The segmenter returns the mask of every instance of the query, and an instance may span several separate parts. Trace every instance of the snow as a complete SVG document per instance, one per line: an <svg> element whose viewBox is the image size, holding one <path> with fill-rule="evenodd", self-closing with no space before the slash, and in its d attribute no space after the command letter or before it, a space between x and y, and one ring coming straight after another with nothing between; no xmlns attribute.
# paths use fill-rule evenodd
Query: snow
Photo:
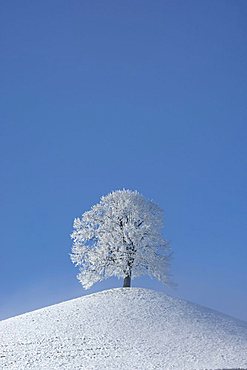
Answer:
<svg viewBox="0 0 247 370"><path fill-rule="evenodd" d="M155 291L137 288L123 288L104 291L75 299L11 318L0 322L0 369L84 369L88 370L117 369L146 369L183 370L228 369L247 368L247 323L238 320L206 308Z"/></svg>

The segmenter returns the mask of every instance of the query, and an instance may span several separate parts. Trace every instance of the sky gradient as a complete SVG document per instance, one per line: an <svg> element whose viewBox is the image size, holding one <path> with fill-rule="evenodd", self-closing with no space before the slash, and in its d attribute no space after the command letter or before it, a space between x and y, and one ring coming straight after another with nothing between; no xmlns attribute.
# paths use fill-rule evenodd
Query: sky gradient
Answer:
<svg viewBox="0 0 247 370"><path fill-rule="evenodd" d="M247 1L129 1L70 1L60 0L35 2L14 0L0 3L0 169L1 173L0 210L1 226L0 319L107 288L121 286L121 280L109 279L84 292L76 278L77 270L69 260L73 219L79 216L99 200L100 196L117 189L127 188L138 191L148 198L153 199L165 211L164 237L169 240L173 250L172 273L176 288L165 288L154 280L143 278L133 280L133 285L156 289L218 310L247 321L246 271L247 251L246 203L247 163L247 41Z"/></svg>

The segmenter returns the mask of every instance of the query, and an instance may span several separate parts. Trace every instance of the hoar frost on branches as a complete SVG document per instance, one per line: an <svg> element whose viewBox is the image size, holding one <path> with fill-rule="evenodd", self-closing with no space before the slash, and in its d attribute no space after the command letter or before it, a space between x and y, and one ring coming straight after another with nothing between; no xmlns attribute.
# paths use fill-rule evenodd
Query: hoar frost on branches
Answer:
<svg viewBox="0 0 247 370"><path fill-rule="evenodd" d="M162 238L163 219L163 212L156 204L151 201L146 199L136 191L124 190L119 190L102 197L99 203L93 206L90 211L85 212L81 217L74 220L74 230L71 236L73 242L71 258L72 262L81 269L77 277L85 289L89 288L95 283L112 276L116 276L124 279L124 287L130 287L132 278L142 275L149 275L156 278L165 284L168 283L169 248L168 243Z"/></svg>

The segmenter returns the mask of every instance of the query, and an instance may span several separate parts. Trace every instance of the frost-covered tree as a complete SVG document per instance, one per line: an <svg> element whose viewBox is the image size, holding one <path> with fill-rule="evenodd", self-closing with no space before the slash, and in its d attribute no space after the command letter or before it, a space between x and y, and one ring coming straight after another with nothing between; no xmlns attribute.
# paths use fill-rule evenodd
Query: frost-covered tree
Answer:
<svg viewBox="0 0 247 370"><path fill-rule="evenodd" d="M85 212L81 217L74 220L74 230L71 236L73 242L71 258L72 262L81 269L77 277L85 289L89 288L95 283L112 276L116 276L124 279L123 287L130 287L132 278L142 275L149 275L156 278L165 284L168 282L169 249L168 244L163 238L162 234L163 222L163 212L156 204L151 201L146 199L136 191L124 190L119 190L102 197L99 203L93 206L90 211Z"/></svg>

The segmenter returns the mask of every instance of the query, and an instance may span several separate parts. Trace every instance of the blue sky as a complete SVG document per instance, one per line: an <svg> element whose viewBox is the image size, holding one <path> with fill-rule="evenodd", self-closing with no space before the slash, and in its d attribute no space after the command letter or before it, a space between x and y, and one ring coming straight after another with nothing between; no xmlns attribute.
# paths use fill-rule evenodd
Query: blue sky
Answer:
<svg viewBox="0 0 247 370"><path fill-rule="evenodd" d="M110 279L85 292L76 279L77 270L69 260L71 244L70 237L73 219L89 209L101 196L113 190L125 188L136 189L159 204L164 209L166 218L165 237L170 241L174 254L172 264L173 280L178 284L176 289L164 288L154 280L143 278L135 280L133 285L157 289L247 320L246 273L247 250L246 213L247 147L246 143L247 53L247 1L126 1L73 1L55 0L38 2L22 1L6 1L0 3L0 161L1 165L0 218L1 225L0 318L4 318L37 308L107 288L121 286L121 281Z"/></svg>

